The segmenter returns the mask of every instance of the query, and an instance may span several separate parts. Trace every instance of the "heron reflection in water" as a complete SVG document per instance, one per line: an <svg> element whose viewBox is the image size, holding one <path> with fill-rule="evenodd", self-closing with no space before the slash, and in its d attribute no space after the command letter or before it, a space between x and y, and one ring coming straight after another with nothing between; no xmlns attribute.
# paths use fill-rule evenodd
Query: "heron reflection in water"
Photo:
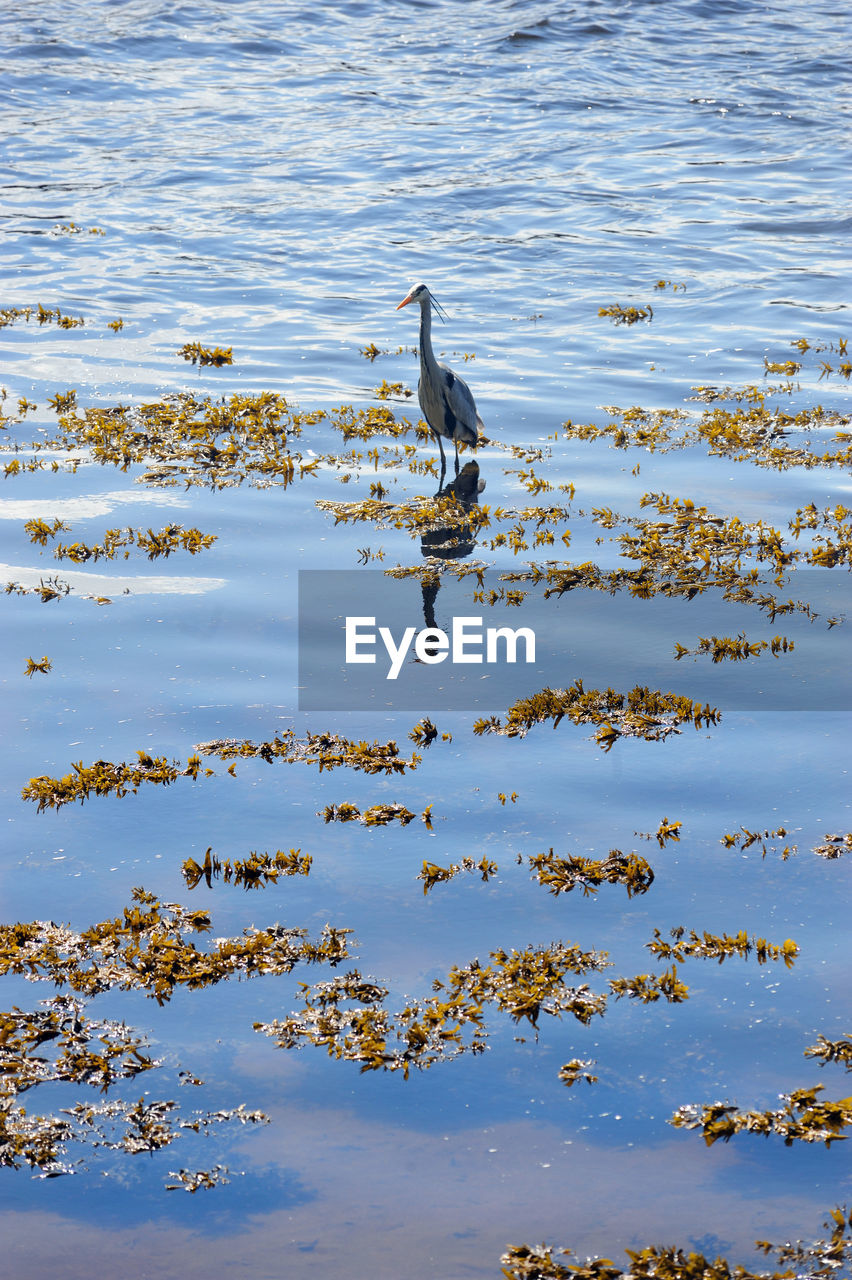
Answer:
<svg viewBox="0 0 852 1280"><path fill-rule="evenodd" d="M475 538L470 524L456 520L452 524L428 531L421 536L421 550L423 555L438 557L442 559L461 559L471 554L475 545ZM439 489L436 498L454 498L464 513L478 504L479 496L485 488L485 481L480 478L480 468L474 460L464 466L453 481Z"/></svg>
<svg viewBox="0 0 852 1280"><path fill-rule="evenodd" d="M420 330L419 343L420 377L418 385L418 398L425 420L438 441L441 458L441 485L446 471L446 459L442 442L442 437L453 441L455 450L455 474L459 475L458 444L463 443L476 447L479 437L479 432L484 429L469 387L447 364L436 360L431 343L432 309L443 319L442 310L424 283L414 285L397 309L416 301L420 306Z"/></svg>
<svg viewBox="0 0 852 1280"><path fill-rule="evenodd" d="M421 538L421 551L424 556L447 560L463 558L470 555L475 545L475 537L470 525L457 523L425 532ZM453 482L439 489L436 498L454 498L463 511L469 511L478 504L479 496L485 488L485 481L480 478L480 468L474 460L463 467ZM425 627L432 629L436 628L435 604L440 587L441 573L437 571L423 575L421 581Z"/></svg>

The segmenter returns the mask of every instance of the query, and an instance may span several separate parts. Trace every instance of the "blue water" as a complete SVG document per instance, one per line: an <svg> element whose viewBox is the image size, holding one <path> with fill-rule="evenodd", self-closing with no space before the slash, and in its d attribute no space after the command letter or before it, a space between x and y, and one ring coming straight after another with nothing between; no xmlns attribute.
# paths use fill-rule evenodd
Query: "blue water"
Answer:
<svg viewBox="0 0 852 1280"><path fill-rule="evenodd" d="M137 992L98 997L89 1013L122 1018L148 1035L164 1066L114 1092L176 1098L185 1111L247 1104L270 1115L262 1130L224 1125L148 1157L75 1149L76 1175L48 1180L2 1170L4 1252L17 1278L127 1272L154 1277L404 1276L409 1280L497 1275L505 1246L544 1240L619 1260L622 1248L669 1242L754 1263L753 1240L813 1237L830 1207L852 1196L847 1150L745 1137L712 1147L665 1122L679 1104L723 1099L762 1109L793 1088L824 1082L828 1098L849 1093L841 1070L802 1057L806 1044L849 1033L849 858L826 862L809 852L829 833L849 831L848 700L830 697L849 650L844 626L812 632L798 619L794 673L810 669L820 700L794 715L739 693L742 671L718 671L722 724L657 743L622 739L604 754L584 727L536 727L523 741L472 735L477 709L298 711L297 575L300 569L360 570L359 548L384 552L369 569L421 563L420 544L403 531L336 523L316 502L366 498L375 467L321 468L291 488L162 488L84 461L76 472L11 474L0 493L1 584L59 573L75 590L45 605L35 595L2 597L3 921L50 919L81 927L120 913L134 886L212 911L215 937L278 921L317 934L326 921L354 929L356 966L390 986L394 1009L476 955L560 939L609 951L613 975L661 971L643 944L677 925L799 942L796 967L690 960L679 969L691 999L681 1006L616 1003L589 1027L543 1017L538 1039L489 1008L490 1049L404 1080L328 1059L322 1049L282 1052L251 1023L285 1016L322 969L180 994L162 1009ZM524 490L511 445L550 449L535 469L555 485L574 483L570 546L522 556L476 548L490 568L560 556L615 567L619 550L589 513L602 505L634 516L645 491L690 497L716 514L785 527L800 506L851 503L848 470L763 469L693 449L651 453L562 437L563 422L606 424L614 407L689 408L694 385L762 383L765 360L799 358L789 344L803 336L815 348L848 336L850 210L845 9L828 3L470 2L140 4L95 2L87 6L7 4L1 48L3 307L53 306L86 322L73 330L21 320L0 330L5 415L24 396L39 408L2 428L3 443L51 438L57 421L47 398L74 387L79 405L139 405L168 393L280 392L305 410L371 404L381 380L416 385L416 316L394 309L414 280L425 279L449 313L434 342L472 386L492 446L478 454L488 504L509 507L561 499ZM30 776L67 773L73 761L132 760L139 749L185 760L196 743L219 737L269 739L281 725L398 741L428 712L442 733L417 772L396 779L247 760L210 778L38 814L19 797ZM63 517L78 540L97 541L107 527L195 525L219 540L201 555L68 566L30 543L23 522ZM549 849L593 857L636 849L657 872L649 894L629 900L619 885L553 898L530 877L526 857ZM222 882L188 892L179 865L212 845L221 858L296 846L314 856L312 871L250 895ZM433 805L433 829L324 824L317 811L338 803ZM788 404L848 412L849 385L809 354ZM423 859L447 865L469 855L499 864L493 880L463 874L423 895ZM172 1170L229 1166L231 1183L192 1196L163 1190ZM783 827L798 855L723 848L724 833ZM232 367L194 368L176 355L189 340L234 348ZM86 1092L51 1084L22 1098L35 1114L73 1105ZM431 482L400 468L380 473L395 502L435 491ZM670 661L672 687L712 694L715 669ZM660 600L656 630L694 645L692 617ZM718 627L769 640L786 623L731 612ZM5 1008L32 1008L53 989L4 977ZM340 451L340 437L321 421L296 443L306 458ZM595 1058L599 1083L565 1088L556 1073L571 1057ZM597 312L609 304L654 306L652 323L616 326ZM665 817L683 822L679 844L643 840ZM25 678L26 658L45 654L53 670ZM176 1088L181 1067L205 1079L200 1090ZM496 680L490 714L506 713L506 689ZM607 661L612 636L581 659ZM391 405L414 420L414 400Z"/></svg>

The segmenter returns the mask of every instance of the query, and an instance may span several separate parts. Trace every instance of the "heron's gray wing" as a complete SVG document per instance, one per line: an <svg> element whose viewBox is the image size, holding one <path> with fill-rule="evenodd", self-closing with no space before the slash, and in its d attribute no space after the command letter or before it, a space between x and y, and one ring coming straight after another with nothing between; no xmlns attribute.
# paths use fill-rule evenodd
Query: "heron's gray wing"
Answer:
<svg viewBox="0 0 852 1280"><path fill-rule="evenodd" d="M442 377L444 392L448 406L457 420L472 433L476 434L480 430L485 429L477 411L473 395L466 382L443 363L439 363Z"/></svg>
<svg viewBox="0 0 852 1280"><path fill-rule="evenodd" d="M418 398L423 415L427 423L435 434L447 436L446 419L446 400L443 375L435 377L421 375L418 385Z"/></svg>

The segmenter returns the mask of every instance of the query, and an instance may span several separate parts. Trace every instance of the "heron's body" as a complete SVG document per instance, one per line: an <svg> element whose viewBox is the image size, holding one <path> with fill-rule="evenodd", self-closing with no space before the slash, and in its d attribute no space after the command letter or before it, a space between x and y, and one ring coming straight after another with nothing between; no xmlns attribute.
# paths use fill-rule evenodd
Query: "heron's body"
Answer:
<svg viewBox="0 0 852 1280"><path fill-rule="evenodd" d="M433 300L428 288L421 283L413 287L397 309L415 301L419 303L421 310L419 352L421 374L418 386L418 399L426 422L437 438L444 469L446 462L441 438L453 441L455 448L455 471L459 472L458 451L459 442L476 446L482 425L470 387L446 364L436 360L431 344L431 316Z"/></svg>

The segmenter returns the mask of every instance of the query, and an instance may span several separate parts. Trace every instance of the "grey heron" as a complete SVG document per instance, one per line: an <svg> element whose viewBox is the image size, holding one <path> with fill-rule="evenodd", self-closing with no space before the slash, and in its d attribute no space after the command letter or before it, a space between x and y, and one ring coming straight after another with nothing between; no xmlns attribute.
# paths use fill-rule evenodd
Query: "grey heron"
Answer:
<svg viewBox="0 0 852 1280"><path fill-rule="evenodd" d="M436 360L431 343L431 315L433 307L440 312L439 306L424 283L415 284L397 308L397 310L415 301L420 305L420 338L419 342L420 378L418 385L418 396L421 409L428 425L438 440L442 463L442 477L446 468L442 437L453 441L455 448L455 473L459 474L458 442L476 446L483 424L478 414L473 396L466 382L444 363Z"/></svg>

